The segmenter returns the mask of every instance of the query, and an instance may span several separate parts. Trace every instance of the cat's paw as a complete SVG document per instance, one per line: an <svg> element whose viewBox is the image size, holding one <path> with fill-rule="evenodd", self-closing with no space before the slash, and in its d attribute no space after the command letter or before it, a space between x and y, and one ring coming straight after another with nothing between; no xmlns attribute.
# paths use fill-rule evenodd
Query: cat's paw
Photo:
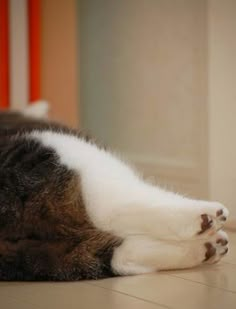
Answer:
<svg viewBox="0 0 236 309"><path fill-rule="evenodd" d="M178 227L177 234L179 238L184 240L191 239L206 239L210 236L214 234L223 227L228 218L229 212L226 207L221 204L217 202L207 202L201 201L199 202L195 201L184 208L182 212L181 221L179 220L177 215L173 221L178 223Z"/></svg>
<svg viewBox="0 0 236 309"><path fill-rule="evenodd" d="M203 263L207 263L206 262L211 264L216 263L225 255L227 254L228 250L228 238L227 234L223 231L219 231L208 241L204 243L205 251L205 255L203 261Z"/></svg>
<svg viewBox="0 0 236 309"><path fill-rule="evenodd" d="M200 225L199 230L196 234L200 235L204 233L210 233L213 231L217 231L221 229L225 223L228 217L229 213L229 212L226 207L225 207L221 204L217 203L213 203L212 207L206 209L206 212L201 214L200 217Z"/></svg>

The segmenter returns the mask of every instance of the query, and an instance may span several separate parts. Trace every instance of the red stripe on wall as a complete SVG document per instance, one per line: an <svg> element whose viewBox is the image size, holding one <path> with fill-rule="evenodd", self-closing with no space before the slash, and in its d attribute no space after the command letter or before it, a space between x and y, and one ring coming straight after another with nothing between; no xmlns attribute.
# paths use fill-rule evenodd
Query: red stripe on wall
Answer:
<svg viewBox="0 0 236 309"><path fill-rule="evenodd" d="M29 27L29 75L30 83L29 87L30 95L29 93L30 102L40 99L40 0L28 0Z"/></svg>
<svg viewBox="0 0 236 309"><path fill-rule="evenodd" d="M0 108L5 108L9 107L9 52L8 31L8 0L0 0Z"/></svg>

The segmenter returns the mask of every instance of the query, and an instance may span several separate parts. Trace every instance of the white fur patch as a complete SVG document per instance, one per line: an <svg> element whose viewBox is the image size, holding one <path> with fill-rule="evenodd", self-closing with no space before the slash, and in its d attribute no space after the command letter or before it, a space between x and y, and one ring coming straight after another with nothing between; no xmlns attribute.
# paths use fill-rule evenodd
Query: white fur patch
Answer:
<svg viewBox="0 0 236 309"><path fill-rule="evenodd" d="M78 172L80 176L83 196L87 213L95 226L101 230L111 232L125 239L124 244L116 250L112 264L117 272L123 269L123 273L138 273L150 271L157 268L157 265L152 265L158 254L165 256L169 251L174 260L175 247L167 245L169 241L188 241L197 237L196 235L201 231L202 214L207 214L213 223L211 230L213 232L220 228L223 224L216 216L218 210L223 209L223 216L228 217L228 211L224 206L218 203L188 199L174 193L168 192L145 182L128 166L110 153L80 138L70 135L48 131L35 131L29 135L40 141L43 145L53 148L59 156L61 163ZM178 267L188 267L188 265L195 265L194 254L190 254L197 251L193 250L187 255L193 259ZM182 247L176 246L176 256L181 253ZM169 265L166 259L166 265L162 265L162 269ZM164 245L160 248L160 240ZM150 257L146 257L149 251Z"/></svg>
<svg viewBox="0 0 236 309"><path fill-rule="evenodd" d="M45 119L48 117L49 109L49 105L46 101L40 100L33 103L33 104L28 106L24 109L22 113L26 116L27 116L38 119Z"/></svg>

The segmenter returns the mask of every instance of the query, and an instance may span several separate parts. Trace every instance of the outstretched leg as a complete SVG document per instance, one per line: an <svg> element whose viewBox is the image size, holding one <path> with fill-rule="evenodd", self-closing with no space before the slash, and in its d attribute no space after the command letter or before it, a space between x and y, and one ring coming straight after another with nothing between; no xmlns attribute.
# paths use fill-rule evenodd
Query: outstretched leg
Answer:
<svg viewBox="0 0 236 309"><path fill-rule="evenodd" d="M144 194L137 191L137 203L133 202L118 208L111 214L110 227L111 231L119 235L124 237L137 234L148 235L158 239L177 240L185 240L195 238L202 238L202 235L215 232L222 228L228 216L228 210L221 204L217 202L211 202L191 199L157 188L144 184L143 190Z"/></svg>
<svg viewBox="0 0 236 309"><path fill-rule="evenodd" d="M120 247L116 248L112 260L112 267L115 272L120 275L132 275L152 272L159 270L165 270L187 268L193 267L205 263L216 263L227 253L228 249L227 245L228 241L227 235L222 230L213 235L209 236L204 239L199 239L184 241L162 241L153 239L143 236L133 236L126 239Z"/></svg>

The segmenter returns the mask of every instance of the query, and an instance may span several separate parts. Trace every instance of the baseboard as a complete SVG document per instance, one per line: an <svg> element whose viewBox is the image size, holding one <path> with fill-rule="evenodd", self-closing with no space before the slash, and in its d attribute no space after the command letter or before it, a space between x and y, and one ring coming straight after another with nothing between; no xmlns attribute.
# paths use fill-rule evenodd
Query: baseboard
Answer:
<svg viewBox="0 0 236 309"><path fill-rule="evenodd" d="M226 221L225 227L227 230L236 231L236 216L232 217L230 217L227 222Z"/></svg>

